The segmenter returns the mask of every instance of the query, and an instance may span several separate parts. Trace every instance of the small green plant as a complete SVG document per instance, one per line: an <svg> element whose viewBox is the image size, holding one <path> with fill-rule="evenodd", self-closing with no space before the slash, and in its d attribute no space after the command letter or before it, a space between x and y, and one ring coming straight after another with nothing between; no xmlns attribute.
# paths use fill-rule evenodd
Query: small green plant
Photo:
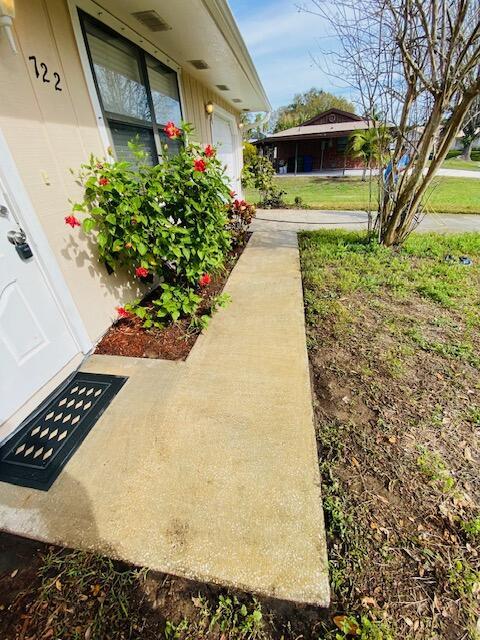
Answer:
<svg viewBox="0 0 480 640"><path fill-rule="evenodd" d="M166 621L165 626L164 634L166 640L178 640L183 637L188 630L189 626L187 619L183 619L180 623L176 624L168 620Z"/></svg>
<svg viewBox="0 0 480 640"><path fill-rule="evenodd" d="M417 464L421 472L431 481L438 484L444 493L451 493L455 486L455 481L444 461L438 452L432 452L422 446L421 453L417 459Z"/></svg>
<svg viewBox="0 0 480 640"><path fill-rule="evenodd" d="M460 525L461 529L467 534L467 536L474 540L480 540L480 516L475 517L469 520L461 520Z"/></svg>
<svg viewBox="0 0 480 640"><path fill-rule="evenodd" d="M166 622L164 634L166 640L198 640L202 638L227 638L231 640L262 640L266 637L261 606L255 598L248 602L240 602L236 596L226 595L220 595L217 602L212 606L207 599L200 595L192 600L200 615L194 617L190 622L185 619L178 623L170 621Z"/></svg>
<svg viewBox="0 0 480 640"><path fill-rule="evenodd" d="M359 619L353 616L336 616L334 620L336 624L340 629L341 633L335 633L335 640L342 640L353 637L359 640L395 640L395 636L393 631L386 622L372 620L363 614Z"/></svg>
<svg viewBox="0 0 480 640"><path fill-rule="evenodd" d="M254 598L251 609L245 604L240 603L236 596L220 596L218 605L210 620L210 630L216 627L223 633L228 633L229 637L254 639L259 637L262 632L263 622L263 618L260 604Z"/></svg>
<svg viewBox="0 0 480 640"><path fill-rule="evenodd" d="M260 205L265 208L279 208L284 206L284 198L285 192L278 187L274 181L275 170L271 162L266 156L258 155L251 157L250 162L245 165L242 172L242 183L247 187L252 187L259 190L261 199Z"/></svg>
<svg viewBox="0 0 480 640"><path fill-rule="evenodd" d="M467 601L471 600L480 585L480 574L471 566L469 562L460 558L454 559L454 561L448 575L448 581L453 592Z"/></svg>
<svg viewBox="0 0 480 640"><path fill-rule="evenodd" d="M480 407L476 406L472 407L471 407L467 417L470 423L477 427L480 427Z"/></svg>

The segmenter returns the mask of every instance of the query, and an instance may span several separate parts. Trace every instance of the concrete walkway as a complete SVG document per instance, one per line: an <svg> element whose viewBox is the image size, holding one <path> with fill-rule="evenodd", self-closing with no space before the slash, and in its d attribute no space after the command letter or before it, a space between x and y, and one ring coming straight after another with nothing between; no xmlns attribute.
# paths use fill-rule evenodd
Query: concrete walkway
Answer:
<svg viewBox="0 0 480 640"><path fill-rule="evenodd" d="M273 210L258 210L256 218L251 227L253 231L270 232L311 230L334 228L365 229L367 225L367 213L359 211L339 211L317 210L271 209ZM454 232L464 232L473 231L480 232L480 215L470 214L428 214L419 225L418 231Z"/></svg>
<svg viewBox="0 0 480 640"><path fill-rule="evenodd" d="M179 363L95 355L88 360L83 370L130 376L128 381L47 493L0 483L0 528L14 533L72 547L94 549L143 566L191 578L228 585L287 600L327 605L329 601L328 572L316 445L314 433L308 363L305 342L302 293L296 234L289 231L255 233L227 282L226 291L233 297L230 306L216 315L207 331L199 338L186 362Z"/></svg>

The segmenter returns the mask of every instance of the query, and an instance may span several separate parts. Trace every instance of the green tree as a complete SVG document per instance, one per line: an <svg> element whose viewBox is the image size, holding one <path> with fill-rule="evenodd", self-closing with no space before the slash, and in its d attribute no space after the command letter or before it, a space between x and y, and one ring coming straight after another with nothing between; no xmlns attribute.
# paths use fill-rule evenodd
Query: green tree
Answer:
<svg viewBox="0 0 480 640"><path fill-rule="evenodd" d="M383 162L385 157L388 144L390 137L387 128L383 125L363 130L358 130L353 133L350 139L349 147L350 153L353 157L361 158L364 164L363 170L362 181L366 181L366 175L367 169L371 169L376 165L380 166Z"/></svg>
<svg viewBox="0 0 480 640"><path fill-rule="evenodd" d="M279 108L276 113L276 122L274 128L274 132L282 131L291 127L297 126L319 114L332 108L336 108L350 112L356 112L353 104L344 98L336 96L321 89L312 88L306 92L295 95L292 102L289 105Z"/></svg>

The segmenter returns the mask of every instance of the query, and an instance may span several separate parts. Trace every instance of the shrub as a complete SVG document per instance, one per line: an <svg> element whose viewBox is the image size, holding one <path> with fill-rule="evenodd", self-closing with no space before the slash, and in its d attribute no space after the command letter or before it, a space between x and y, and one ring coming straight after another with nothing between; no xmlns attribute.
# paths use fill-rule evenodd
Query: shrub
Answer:
<svg viewBox="0 0 480 640"><path fill-rule="evenodd" d="M256 210L254 205L248 203L244 200L235 199L230 205L228 212L229 223L228 226L232 234L232 239L234 244L237 245L243 244L246 240L246 236L249 226L256 214Z"/></svg>
<svg viewBox="0 0 480 640"><path fill-rule="evenodd" d="M243 157L244 165L250 164L254 158L258 156L258 151L256 147L252 144L248 142L243 142Z"/></svg>
<svg viewBox="0 0 480 640"><path fill-rule="evenodd" d="M169 138L180 138L183 143L177 155L170 155L165 146L162 162L154 167L146 163L147 154L132 141L129 146L137 162L118 161L102 162L91 156L90 161L81 167L78 177L85 190L84 201L74 204L73 210L88 214L81 223L85 233L94 235L98 247L99 257L111 272L121 268L142 281L158 279L162 284L151 311L136 302L122 308L122 315L136 314L143 319L145 327L160 326L168 320L195 314L201 298L198 293L206 276L221 269L231 244L231 234L228 229L227 210L232 198L222 166L210 144L203 148L189 141L191 126L183 122L181 131L170 122L164 129ZM65 219L73 227L80 223L73 215Z"/></svg>
<svg viewBox="0 0 480 640"><path fill-rule="evenodd" d="M286 192L278 188L274 181L275 170L271 162L266 156L257 155L252 157L250 163L244 165L242 176L242 181L245 186L255 188L259 190L261 198L260 205L265 208L278 208L284 206L284 202L283 197Z"/></svg>

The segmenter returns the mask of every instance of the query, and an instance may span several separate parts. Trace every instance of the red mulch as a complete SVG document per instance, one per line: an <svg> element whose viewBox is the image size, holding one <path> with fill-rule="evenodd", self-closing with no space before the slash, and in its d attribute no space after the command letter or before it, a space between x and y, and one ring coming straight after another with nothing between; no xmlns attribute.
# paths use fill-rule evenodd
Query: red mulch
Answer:
<svg viewBox="0 0 480 640"><path fill-rule="evenodd" d="M147 358L175 360L185 360L195 343L200 331L191 328L189 319L185 318L161 328L144 329L142 319L136 317L117 320L109 329L97 346L95 353L100 354ZM212 298L223 290L229 275L244 249L251 234L248 234L245 245L237 246L228 257L225 270L220 274L212 276L211 283L201 290L202 300L200 307L200 312L204 312L210 308ZM151 307L152 301L156 296L158 288L145 297L144 304Z"/></svg>

